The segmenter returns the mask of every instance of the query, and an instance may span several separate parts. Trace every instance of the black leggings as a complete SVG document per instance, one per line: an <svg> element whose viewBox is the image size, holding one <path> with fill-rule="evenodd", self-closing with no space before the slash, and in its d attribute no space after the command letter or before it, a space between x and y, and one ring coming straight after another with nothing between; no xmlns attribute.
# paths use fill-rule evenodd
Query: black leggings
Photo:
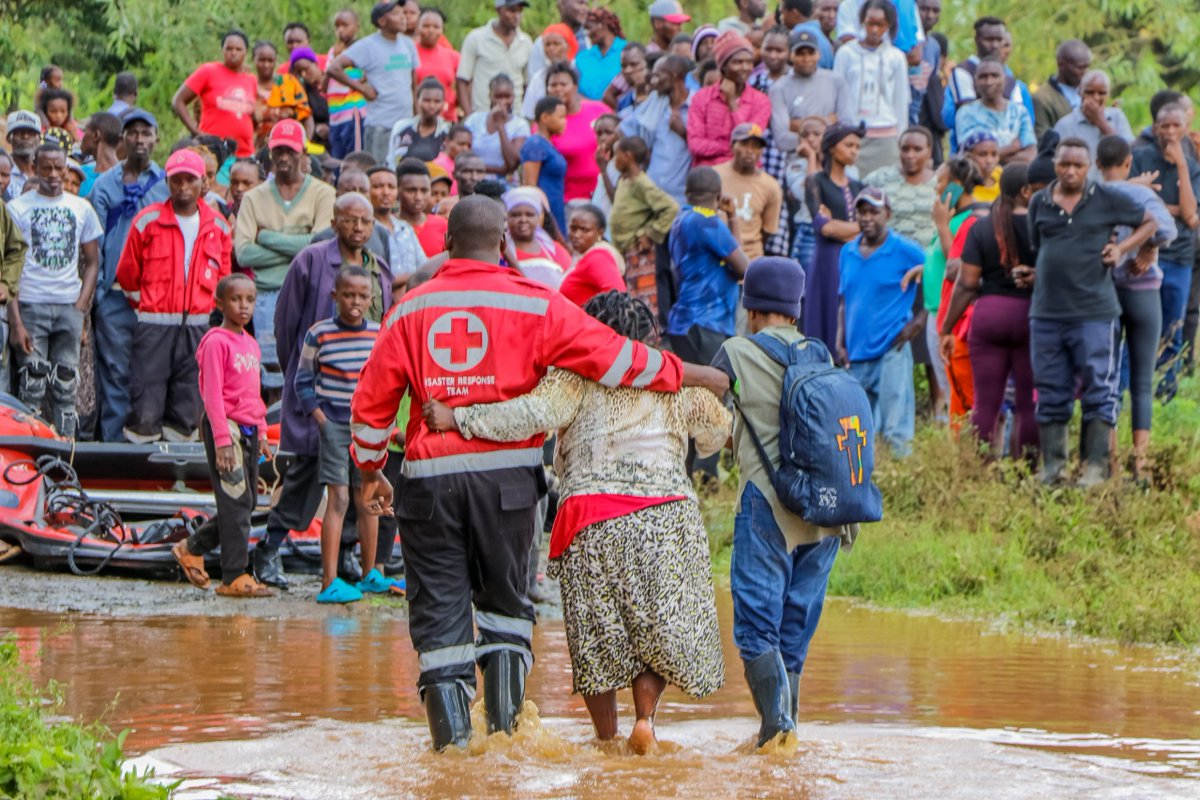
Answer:
<svg viewBox="0 0 1200 800"><path fill-rule="evenodd" d="M1117 289L1122 310L1121 323L1124 340L1122 372L1122 384L1127 371L1131 403L1132 426L1134 430L1150 430L1154 395L1154 374L1162 325L1162 309L1158 290Z"/></svg>

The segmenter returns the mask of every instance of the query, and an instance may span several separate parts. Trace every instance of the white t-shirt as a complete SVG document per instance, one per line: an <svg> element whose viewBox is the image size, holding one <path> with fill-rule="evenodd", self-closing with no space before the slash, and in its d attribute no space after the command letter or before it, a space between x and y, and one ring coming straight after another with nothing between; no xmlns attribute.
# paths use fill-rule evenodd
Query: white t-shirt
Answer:
<svg viewBox="0 0 1200 800"><path fill-rule="evenodd" d="M81 243L90 243L100 239L104 233L97 215L89 202L65 192L56 197L47 197L36 191L23 194L8 204L8 211L29 245L19 285L19 297L22 302L60 304L76 302L82 286L79 267Z"/></svg>
<svg viewBox="0 0 1200 800"><path fill-rule="evenodd" d="M183 270L185 281L188 276L194 245L198 237L200 221L200 215L198 211L189 217L180 215L176 217L184 239L184 253Z"/></svg>

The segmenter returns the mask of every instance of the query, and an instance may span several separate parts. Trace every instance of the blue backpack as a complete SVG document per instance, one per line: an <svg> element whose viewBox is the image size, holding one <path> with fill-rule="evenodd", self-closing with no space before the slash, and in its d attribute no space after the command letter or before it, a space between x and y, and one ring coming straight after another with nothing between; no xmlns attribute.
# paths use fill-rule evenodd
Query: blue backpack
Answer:
<svg viewBox="0 0 1200 800"><path fill-rule="evenodd" d="M872 480L874 458L872 409L863 388L846 370L834 366L826 346L817 339L801 339L790 345L770 336L759 334L747 338L785 369L780 404L780 469L774 469L759 437L743 413L743 420L773 487L783 505L809 523L825 528L881 520L883 511L881 493Z"/></svg>

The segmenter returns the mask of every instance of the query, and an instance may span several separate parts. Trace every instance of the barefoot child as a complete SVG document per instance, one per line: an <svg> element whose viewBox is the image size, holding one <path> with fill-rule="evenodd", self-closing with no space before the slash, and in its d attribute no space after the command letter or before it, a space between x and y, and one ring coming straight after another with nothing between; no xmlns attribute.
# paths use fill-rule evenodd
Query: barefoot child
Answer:
<svg viewBox="0 0 1200 800"><path fill-rule="evenodd" d="M307 331L295 378L296 392L303 410L312 416L320 429L320 481L328 490L321 540L323 582L317 603L349 603L361 599L364 592L389 592L390 584L375 565L355 587L337 576L339 547L345 515L349 507L352 484L358 515L362 564L376 565L378 517L364 510L357 488L362 476L350 459L350 402L362 367L370 354L380 326L364 317L372 297L372 283L369 275L362 267L346 266L338 274L333 291L336 313L333 318L317 322Z"/></svg>
<svg viewBox="0 0 1200 800"><path fill-rule="evenodd" d="M261 354L256 340L244 331L253 314L256 298L255 283L245 275L235 274L224 277L216 287L216 306L224 318L221 326L209 330L199 342L196 356L199 366L199 387L204 408L201 429L218 511L193 534L173 547L173 554L190 583L204 590L211 584L204 567L204 555L219 546L223 582L215 591L224 596L253 598L273 596L271 591L248 573L248 542L251 516L257 501L258 457L273 458L267 442L266 408L261 398L260 371Z"/></svg>

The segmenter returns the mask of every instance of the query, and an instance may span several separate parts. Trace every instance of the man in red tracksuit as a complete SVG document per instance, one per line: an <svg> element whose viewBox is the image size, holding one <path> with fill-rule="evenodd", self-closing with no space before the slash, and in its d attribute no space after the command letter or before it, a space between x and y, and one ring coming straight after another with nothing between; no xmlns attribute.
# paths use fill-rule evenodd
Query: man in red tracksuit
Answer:
<svg viewBox="0 0 1200 800"><path fill-rule="evenodd" d="M524 699L525 677L532 664L533 607L525 594L536 503L545 491L541 434L521 443L499 443L429 432L422 421L421 406L433 397L453 406L501 401L529 392L552 365L607 384L676 392L684 382L704 385L723 393L728 379L708 368L684 365L676 358L620 336L553 291L498 265L505 236L505 208L489 197L475 196L462 199L450 214L447 246L451 256L434 277L394 307L363 371L352 402L353 456L363 473L363 491L369 511L388 513L393 491L381 474L397 409L406 390L412 392L405 461L397 490L396 515L399 519L410 607L410 634L419 659L421 691L435 748L464 747L470 737L469 698L474 694L476 661L482 669L489 731L511 731Z"/></svg>
<svg viewBox="0 0 1200 800"><path fill-rule="evenodd" d="M196 349L207 328L217 282L231 271L231 226L199 198L206 167L202 158L191 150L180 150L170 156L165 166L170 199L146 207L135 217L117 268L117 280L137 315L130 362L130 388L131 410L124 429L125 437L138 444L163 439L178 441L193 438L199 423L200 406Z"/></svg>

